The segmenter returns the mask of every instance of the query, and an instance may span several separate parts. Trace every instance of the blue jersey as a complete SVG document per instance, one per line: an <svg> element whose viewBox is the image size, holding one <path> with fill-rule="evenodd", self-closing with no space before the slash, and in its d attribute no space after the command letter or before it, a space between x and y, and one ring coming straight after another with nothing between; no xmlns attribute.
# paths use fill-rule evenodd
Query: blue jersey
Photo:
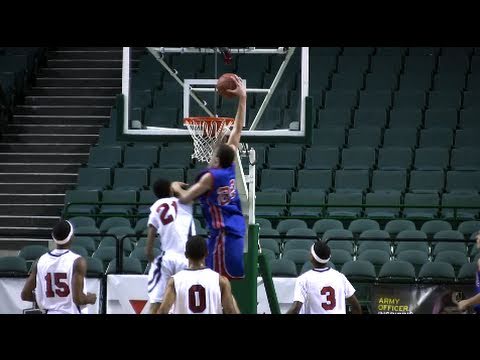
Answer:
<svg viewBox="0 0 480 360"><path fill-rule="evenodd" d="M245 223L241 207L241 203L235 183L235 164L233 163L229 168L214 168L216 167L207 168L198 175L197 181L207 172L211 174L213 178L213 189L200 197L200 201L203 213L211 233L216 233L223 230L228 234L243 236L245 232Z"/></svg>
<svg viewBox="0 0 480 360"><path fill-rule="evenodd" d="M476 275L476 282L475 284L476 294L479 294L480 292L480 270L477 270ZM480 314L480 304L474 307L474 311L475 310L477 314Z"/></svg>

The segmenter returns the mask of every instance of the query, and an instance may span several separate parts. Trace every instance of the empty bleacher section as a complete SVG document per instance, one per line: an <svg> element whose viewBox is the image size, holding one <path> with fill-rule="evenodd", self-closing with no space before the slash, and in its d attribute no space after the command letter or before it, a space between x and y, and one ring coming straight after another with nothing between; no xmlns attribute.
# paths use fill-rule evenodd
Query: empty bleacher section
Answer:
<svg viewBox="0 0 480 360"><path fill-rule="evenodd" d="M308 250L314 236L329 241L332 251L332 266L353 277L357 275L372 281L387 281L396 277L416 282L442 272L452 281L470 279L472 274L466 267L479 257L470 237L480 228L480 149L475 135L480 126L480 108L475 100L480 87L480 49L466 47L461 56L445 48L310 48L310 93L314 100L316 118L312 146L293 147L283 143L271 143L256 147L258 157L257 216L261 218L260 243L271 264L273 276L295 277L308 268ZM76 224L76 232L89 235L77 236L76 245L103 262L105 272L115 253L105 233L133 235L124 244L124 256L138 259L144 272L146 263L142 249L145 245L147 204L153 201L151 185L160 175L174 180L191 181L199 168L191 159L192 144L172 143L153 144L116 142L113 118L110 125L101 129L99 139L88 141L75 151L84 155L75 159L76 169L82 164L79 175L63 180L66 196L56 201L57 205L92 199L91 205L72 205L64 208L64 214ZM181 127L181 93L151 55L144 54L132 79L132 117L144 126ZM268 129L286 127L297 118L299 73L290 64L285 74L286 80L279 85L262 126ZM272 55L253 62L240 55L231 67L225 66L220 72L237 72L247 79L249 86L267 86L280 63L278 57ZM184 77L207 78L212 76L210 58L202 55L174 55L165 58ZM250 120L261 104L261 97L257 95L249 98L247 115ZM221 115L233 116L234 106L227 101L219 101L218 110ZM95 124L108 124L110 110L105 110ZM198 224L203 232L205 223L197 210ZM33 92L37 96L48 90L36 87ZM48 79L37 78L37 82L52 86ZM57 70L47 76L60 76L64 70ZM57 109L54 118L63 117L62 110Z"/></svg>

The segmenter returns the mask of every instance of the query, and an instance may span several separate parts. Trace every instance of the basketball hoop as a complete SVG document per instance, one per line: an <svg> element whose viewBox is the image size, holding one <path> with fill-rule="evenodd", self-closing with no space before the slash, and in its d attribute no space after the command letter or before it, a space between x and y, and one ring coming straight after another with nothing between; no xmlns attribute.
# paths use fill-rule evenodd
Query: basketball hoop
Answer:
<svg viewBox="0 0 480 360"><path fill-rule="evenodd" d="M217 145L222 142L230 127L234 124L235 120L234 118L222 117L190 117L184 119L184 123L193 139L194 147L194 152L191 157L203 162L210 162L213 154L213 151Z"/></svg>

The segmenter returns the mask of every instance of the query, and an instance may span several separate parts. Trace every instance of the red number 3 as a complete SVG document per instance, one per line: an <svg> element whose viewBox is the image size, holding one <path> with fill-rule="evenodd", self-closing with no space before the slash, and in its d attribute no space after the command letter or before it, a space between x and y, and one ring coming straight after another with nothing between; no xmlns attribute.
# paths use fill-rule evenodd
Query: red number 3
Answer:
<svg viewBox="0 0 480 360"><path fill-rule="evenodd" d="M322 303L321 306L326 310L332 310L336 307L335 291L332 287L328 286L327 287L323 287L321 290L321 295L327 295L326 298L327 302Z"/></svg>

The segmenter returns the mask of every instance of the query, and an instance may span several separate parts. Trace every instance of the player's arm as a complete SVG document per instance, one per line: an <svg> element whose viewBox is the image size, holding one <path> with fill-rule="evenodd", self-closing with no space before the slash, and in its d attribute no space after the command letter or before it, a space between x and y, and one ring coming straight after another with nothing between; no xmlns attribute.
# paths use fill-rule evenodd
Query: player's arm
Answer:
<svg viewBox="0 0 480 360"><path fill-rule="evenodd" d="M226 277L222 276L220 276L221 301L222 303L223 310L225 314L239 314L240 312L237 305L236 304L231 290L231 286L229 281Z"/></svg>
<svg viewBox="0 0 480 360"><path fill-rule="evenodd" d="M237 75L233 78L237 85L235 89L226 91L237 96L238 98L238 105L235 120L234 126L230 134L227 144L234 148L235 152L237 150L240 142L241 134L244 124L246 112L246 89L241 79Z"/></svg>
<svg viewBox="0 0 480 360"><path fill-rule="evenodd" d="M358 300L354 294L348 298L346 298L347 303L348 302L352 309L352 314L362 314L362 311L360 303L359 304Z"/></svg>
<svg viewBox="0 0 480 360"><path fill-rule="evenodd" d="M199 180L199 181L187 189L183 189L180 182L176 182L172 184L172 188L175 194L179 199L180 203L184 204L188 204L192 202L199 197L204 194L204 193L213 189L213 179L211 173L205 173Z"/></svg>
<svg viewBox="0 0 480 360"><path fill-rule="evenodd" d="M149 224L148 228L147 239L146 248L145 248L147 259L150 263L153 262L154 258L154 253L153 251L155 239L156 239L157 229L154 225L150 224Z"/></svg>
<svg viewBox="0 0 480 360"><path fill-rule="evenodd" d="M286 313L287 314L299 314L301 308L303 304L302 302L298 301L294 301L293 303Z"/></svg>
<svg viewBox="0 0 480 360"><path fill-rule="evenodd" d="M465 310L469 307L475 306L480 304L480 293L476 295L467 299L459 301L458 304L458 308L460 311L464 311Z"/></svg>
<svg viewBox="0 0 480 360"><path fill-rule="evenodd" d="M75 260L73 267L72 292L73 302L78 306L90 304L95 304L96 300L96 294L90 293L84 294L84 280L86 275L87 269L87 265L86 260L82 257L80 257Z"/></svg>
<svg viewBox="0 0 480 360"><path fill-rule="evenodd" d="M168 314L172 306L175 302L176 298L175 286L173 278L170 278L167 284L164 299L159 308L157 313L160 314Z"/></svg>
<svg viewBox="0 0 480 360"><path fill-rule="evenodd" d="M30 274L25 283L21 293L21 299L24 301L31 301L31 302L35 301L35 297L33 291L35 290L36 286L36 282L37 266L36 261L32 266Z"/></svg>

